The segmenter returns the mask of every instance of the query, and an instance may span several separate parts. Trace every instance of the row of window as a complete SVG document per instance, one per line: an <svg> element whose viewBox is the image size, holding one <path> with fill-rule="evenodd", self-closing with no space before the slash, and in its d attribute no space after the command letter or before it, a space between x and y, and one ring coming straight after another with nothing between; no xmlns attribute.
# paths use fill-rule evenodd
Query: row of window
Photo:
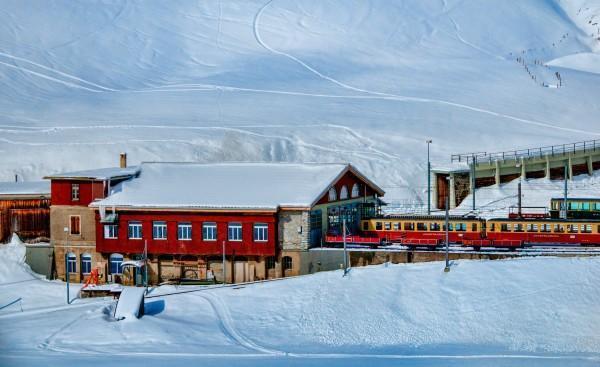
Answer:
<svg viewBox="0 0 600 367"><path fill-rule="evenodd" d="M339 199L341 200L345 200L349 199L349 195L348 189L346 185L343 185L341 189L340 190ZM331 187L329 191L328 196L329 201L334 201L338 200L338 196L337 191L335 187ZM351 197L355 198L360 196L360 187L358 183L356 183L352 186Z"/></svg>
<svg viewBox="0 0 600 367"><path fill-rule="evenodd" d="M567 204L568 210L578 210L589 211L591 210L600 211L600 202L582 202L568 201ZM564 201L552 201L552 207L554 210L563 209L564 209Z"/></svg>
<svg viewBox="0 0 600 367"><path fill-rule="evenodd" d="M529 223L525 225L518 223L510 224L512 223L501 223L498 227L495 222L490 224L490 231L494 231L498 230L501 232L531 232L554 233L592 233L592 225L590 224L551 224L545 224ZM598 225L598 230L600 233L600 225Z"/></svg>
<svg viewBox="0 0 600 367"><path fill-rule="evenodd" d="M204 222L202 225L202 241L216 241L218 233L217 222ZM253 239L257 242L264 242L268 241L268 223L253 223ZM164 221L153 221L152 234L154 240L167 240L167 223ZM242 241L243 237L242 227L242 223L236 222L228 223L228 241ZM177 230L177 236L178 240L192 240L192 224L188 222L178 223ZM142 223L137 221L132 221L128 223L128 239L142 239ZM118 225L104 225L104 238L109 239L118 239Z"/></svg>
<svg viewBox="0 0 600 367"><path fill-rule="evenodd" d="M122 265L124 257L120 254L111 254L109 257L109 274L122 274ZM81 274L87 274L91 273L92 255L85 253L80 256ZM77 273L77 256L73 253L67 253L67 269L68 273ZM282 257L282 264L283 270L287 270L292 269L293 265L292 257L287 256ZM275 269L276 260L275 257L268 257L266 260L266 269Z"/></svg>
<svg viewBox="0 0 600 367"><path fill-rule="evenodd" d="M422 222L375 222L375 230L398 231L402 230L407 231L417 231L445 231L446 229L445 223L433 222L428 223ZM454 231L463 232L467 231L467 223L454 223L450 222L448 225L448 231ZM363 231L369 231L369 222L363 222ZM471 231L477 231L478 225L477 223L471 223Z"/></svg>

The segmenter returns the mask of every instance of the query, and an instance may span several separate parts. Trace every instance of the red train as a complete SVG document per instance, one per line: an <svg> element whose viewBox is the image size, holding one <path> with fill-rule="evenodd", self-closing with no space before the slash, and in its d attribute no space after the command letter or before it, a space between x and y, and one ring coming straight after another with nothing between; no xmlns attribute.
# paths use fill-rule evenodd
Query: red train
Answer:
<svg viewBox="0 0 600 367"><path fill-rule="evenodd" d="M491 219L487 220L475 217L458 217L454 216L449 218L448 230L449 242L475 248L490 247L516 248L534 244L562 244L585 245L600 245L600 220L588 219L515 218ZM393 244L400 244L411 247L424 247L435 248L445 243L445 218L441 216L384 216L384 217L361 220L360 234L346 237L346 243L374 246ZM342 236L326 236L326 243L342 243Z"/></svg>

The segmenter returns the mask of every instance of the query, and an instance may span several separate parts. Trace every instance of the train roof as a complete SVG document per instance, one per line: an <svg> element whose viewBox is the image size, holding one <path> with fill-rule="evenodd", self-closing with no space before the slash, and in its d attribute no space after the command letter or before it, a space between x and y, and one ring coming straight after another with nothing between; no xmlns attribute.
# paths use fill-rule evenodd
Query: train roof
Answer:
<svg viewBox="0 0 600 367"><path fill-rule="evenodd" d="M600 219L572 219L550 218L493 218L486 220L489 222L493 221L500 222L550 222L554 223L554 222L558 223L563 222L586 223L600 223Z"/></svg>
<svg viewBox="0 0 600 367"><path fill-rule="evenodd" d="M426 220L445 220L445 215L409 215L395 214L391 214L383 217L369 218L375 220L398 219ZM473 216L465 216L452 215L448 216L449 220L483 220L485 219Z"/></svg>
<svg viewBox="0 0 600 367"><path fill-rule="evenodd" d="M568 196L567 201L600 201L600 198L575 198L569 197ZM564 201L564 197L560 198L553 198L550 200L555 201Z"/></svg>

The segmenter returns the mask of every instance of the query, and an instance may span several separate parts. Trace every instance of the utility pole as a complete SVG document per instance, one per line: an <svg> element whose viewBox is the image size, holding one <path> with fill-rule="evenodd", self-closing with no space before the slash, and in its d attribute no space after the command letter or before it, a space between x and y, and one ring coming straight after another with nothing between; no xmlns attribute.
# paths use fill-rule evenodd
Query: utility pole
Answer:
<svg viewBox="0 0 600 367"><path fill-rule="evenodd" d="M522 175L519 176L518 189L518 217L521 218L522 218ZM518 168L522 167L520 163L515 166Z"/></svg>
<svg viewBox="0 0 600 367"><path fill-rule="evenodd" d="M148 283L148 263L147 244L147 240L145 240L144 247L144 285L146 288L147 291Z"/></svg>
<svg viewBox="0 0 600 367"><path fill-rule="evenodd" d="M447 195L445 199L445 208L446 206L445 213L445 265L444 272L450 272L449 257L449 204L449 196Z"/></svg>
<svg viewBox="0 0 600 367"><path fill-rule="evenodd" d="M427 194L428 192L427 199L427 214L430 215L431 213L431 173L430 152L430 145L432 142L431 138L430 140L426 140L427 146Z"/></svg>
<svg viewBox="0 0 600 367"><path fill-rule="evenodd" d="M223 281L222 285L224 286L226 283L226 264L225 245L225 241L222 241L222 269Z"/></svg>
<svg viewBox="0 0 600 367"><path fill-rule="evenodd" d="M567 209L568 193L568 162L566 162L564 168L564 210L563 215L564 213L563 219L567 219L567 213L568 207Z"/></svg>
<svg viewBox="0 0 600 367"><path fill-rule="evenodd" d="M476 194L475 196L476 188L476 179L475 174L476 176L476 156L472 154L471 174L472 195L472 210L475 211L476 207Z"/></svg>
<svg viewBox="0 0 600 367"><path fill-rule="evenodd" d="M65 275L66 281L66 290L67 300L67 304L70 304L70 297L69 280L70 276L68 266L68 252L65 252L65 265L66 277Z"/></svg>
<svg viewBox="0 0 600 367"><path fill-rule="evenodd" d="M344 262L344 276L346 276L348 272L348 258L347 254L346 237L346 224L345 217L342 213L343 218L342 221L343 242Z"/></svg>

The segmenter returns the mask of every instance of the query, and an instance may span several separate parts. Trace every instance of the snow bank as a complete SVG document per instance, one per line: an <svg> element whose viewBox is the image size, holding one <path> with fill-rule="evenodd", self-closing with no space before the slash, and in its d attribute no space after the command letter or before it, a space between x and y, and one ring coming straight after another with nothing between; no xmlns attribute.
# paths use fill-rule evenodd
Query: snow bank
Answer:
<svg viewBox="0 0 600 367"><path fill-rule="evenodd" d="M26 247L16 234L13 234L10 243L4 245L0 245L0 284L19 282L34 279L40 279L45 278L42 276L33 272L29 266L25 262Z"/></svg>
<svg viewBox="0 0 600 367"><path fill-rule="evenodd" d="M118 320L122 320L124 319L130 321L140 317L143 315L144 307L144 302L145 288L139 287L124 287L121 293L116 307L114 316Z"/></svg>

